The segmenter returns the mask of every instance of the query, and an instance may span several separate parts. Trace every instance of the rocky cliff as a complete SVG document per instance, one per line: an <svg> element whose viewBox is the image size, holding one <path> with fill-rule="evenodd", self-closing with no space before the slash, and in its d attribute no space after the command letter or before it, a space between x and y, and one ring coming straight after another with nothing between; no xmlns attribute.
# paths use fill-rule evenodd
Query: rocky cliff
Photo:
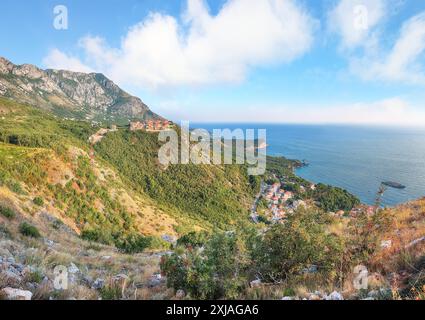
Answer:
<svg viewBox="0 0 425 320"><path fill-rule="evenodd" d="M18 102L25 103L43 109L51 111L56 114L64 117L97 121L127 121L133 119L143 120L150 119L161 119L161 117L152 112L140 99L127 93L102 74L94 73L89 74L59 70L43 70L33 65L26 64L22 65L16 65L4 58L0 57L0 95Z"/></svg>

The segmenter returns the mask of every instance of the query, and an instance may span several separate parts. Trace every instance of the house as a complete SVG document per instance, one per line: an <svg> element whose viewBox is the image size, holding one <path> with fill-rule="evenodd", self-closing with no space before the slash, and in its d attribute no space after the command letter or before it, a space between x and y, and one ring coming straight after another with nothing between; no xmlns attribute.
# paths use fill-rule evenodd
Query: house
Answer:
<svg viewBox="0 0 425 320"><path fill-rule="evenodd" d="M293 193L289 191L285 192L283 197L283 201L286 201L293 198Z"/></svg>
<svg viewBox="0 0 425 320"><path fill-rule="evenodd" d="M145 124L139 121L135 122L130 122L130 131L135 131L144 130L145 128Z"/></svg>

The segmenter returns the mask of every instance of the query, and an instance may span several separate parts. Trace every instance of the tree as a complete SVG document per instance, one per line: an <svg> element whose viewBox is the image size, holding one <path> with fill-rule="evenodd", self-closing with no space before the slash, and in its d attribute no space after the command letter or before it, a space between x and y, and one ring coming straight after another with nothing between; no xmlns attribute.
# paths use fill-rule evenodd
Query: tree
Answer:
<svg viewBox="0 0 425 320"><path fill-rule="evenodd" d="M303 211L289 217L285 224L277 224L267 231L264 236L259 237L252 253L252 260L256 262L254 266L254 271L259 278L266 282L278 283L282 282L292 276L302 273L303 269L307 268L312 265L318 266L320 272L329 274L334 270L336 263L340 257L341 245L338 239L334 236L327 233L325 229L326 219L322 213L318 212L311 212Z"/></svg>
<svg viewBox="0 0 425 320"><path fill-rule="evenodd" d="M167 285L177 290L181 289L185 291L192 297L198 299L215 299L226 298L230 299L237 298L240 293L244 288L247 282L246 276L249 265L249 255L244 242L232 233L221 233L213 236L205 245L204 249L184 249L180 248L172 255L168 257L164 257L161 263L161 270L167 277Z"/></svg>

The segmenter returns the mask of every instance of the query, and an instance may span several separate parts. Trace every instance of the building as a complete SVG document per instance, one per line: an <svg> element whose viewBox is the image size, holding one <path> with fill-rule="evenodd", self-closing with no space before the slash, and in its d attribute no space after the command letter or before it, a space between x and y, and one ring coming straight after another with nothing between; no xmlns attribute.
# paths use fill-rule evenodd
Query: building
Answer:
<svg viewBox="0 0 425 320"><path fill-rule="evenodd" d="M130 122L130 131L135 131L144 130L146 127L144 123L139 121L135 122Z"/></svg>
<svg viewBox="0 0 425 320"><path fill-rule="evenodd" d="M165 120L150 120L146 121L140 121L130 122L130 130L133 131L145 130L148 131L160 131L169 129L172 125L171 121Z"/></svg>

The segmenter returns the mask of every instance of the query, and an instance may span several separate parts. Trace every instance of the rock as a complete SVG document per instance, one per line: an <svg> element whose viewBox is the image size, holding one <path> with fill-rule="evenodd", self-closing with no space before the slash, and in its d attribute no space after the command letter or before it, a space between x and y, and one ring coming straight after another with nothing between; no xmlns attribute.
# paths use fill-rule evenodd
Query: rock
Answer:
<svg viewBox="0 0 425 320"><path fill-rule="evenodd" d="M34 291L38 288L38 284L36 283L29 282L27 283L26 283L25 287L29 290L33 292Z"/></svg>
<svg viewBox="0 0 425 320"><path fill-rule="evenodd" d="M179 299L183 299L186 295L185 291L183 290L178 290L176 293L176 298Z"/></svg>
<svg viewBox="0 0 425 320"><path fill-rule="evenodd" d="M375 298L379 296L379 292L377 290L373 290L369 292L368 295L369 298Z"/></svg>
<svg viewBox="0 0 425 320"><path fill-rule="evenodd" d="M287 297L284 297L280 300L285 301L291 301L296 299L293 297L285 296Z"/></svg>
<svg viewBox="0 0 425 320"><path fill-rule="evenodd" d="M316 265L312 265L307 268L303 269L303 273L308 274L313 274L318 272L318 266Z"/></svg>
<svg viewBox="0 0 425 320"><path fill-rule="evenodd" d="M335 291L330 294L330 295L326 297L326 300L333 300L335 301L340 300L344 300L343 296L339 293L340 292Z"/></svg>
<svg viewBox="0 0 425 320"><path fill-rule="evenodd" d="M8 287L1 290L2 296L7 300L31 300L32 298L32 293L29 291L27 291Z"/></svg>
<svg viewBox="0 0 425 320"><path fill-rule="evenodd" d="M320 295L312 294L308 297L308 300L315 300L313 301L321 300L321 299Z"/></svg>
<svg viewBox="0 0 425 320"><path fill-rule="evenodd" d="M19 285L22 281L22 278L17 274L16 273L9 270L5 270L0 273L0 278L2 283L11 286L15 286Z"/></svg>
<svg viewBox="0 0 425 320"><path fill-rule="evenodd" d="M69 265L68 272L71 274L75 274L80 272L79 268L73 263L71 261L70 267Z"/></svg>
<svg viewBox="0 0 425 320"><path fill-rule="evenodd" d="M252 288L256 288L261 287L262 283L262 281L258 279L250 282L250 287Z"/></svg>
<svg viewBox="0 0 425 320"><path fill-rule="evenodd" d="M101 259L104 260L110 260L111 258L111 256L102 256Z"/></svg>
<svg viewBox="0 0 425 320"><path fill-rule="evenodd" d="M169 243L175 243L176 241L177 240L173 237L169 235L162 235L162 237L161 238L165 241Z"/></svg>
<svg viewBox="0 0 425 320"><path fill-rule="evenodd" d="M151 288L159 286L161 283L162 282L155 279L151 279L149 282L148 286Z"/></svg>
<svg viewBox="0 0 425 320"><path fill-rule="evenodd" d="M23 266L25 265L15 263L11 265L13 266L12 267L18 272L16 273L20 273L24 272L25 267Z"/></svg>
<svg viewBox="0 0 425 320"><path fill-rule="evenodd" d="M15 261L14 257L9 257L8 256L7 261L9 264L14 264L15 262Z"/></svg>
<svg viewBox="0 0 425 320"><path fill-rule="evenodd" d="M44 241L45 245L46 245L51 248L55 246L55 242L51 240L47 239L44 239Z"/></svg>
<svg viewBox="0 0 425 320"><path fill-rule="evenodd" d="M112 283L113 281L114 285L124 289L126 286L129 279L129 277L127 275L123 274L118 274L112 278Z"/></svg>
<svg viewBox="0 0 425 320"><path fill-rule="evenodd" d="M388 249L392 247L392 240L384 240L386 241L382 241L381 244L381 248L384 249Z"/></svg>
<svg viewBox="0 0 425 320"><path fill-rule="evenodd" d="M98 290L102 289L105 285L105 280L100 278L97 278L94 282L92 286L92 289Z"/></svg>
<svg viewBox="0 0 425 320"><path fill-rule="evenodd" d="M83 276L82 281L84 284L90 287L92 286L93 280L90 276Z"/></svg>
<svg viewBox="0 0 425 320"><path fill-rule="evenodd" d="M156 274L155 274L151 277L158 280L160 280L162 279L162 275L158 273Z"/></svg>
<svg viewBox="0 0 425 320"><path fill-rule="evenodd" d="M376 299L372 297L368 297L360 300L367 301L373 301Z"/></svg>

